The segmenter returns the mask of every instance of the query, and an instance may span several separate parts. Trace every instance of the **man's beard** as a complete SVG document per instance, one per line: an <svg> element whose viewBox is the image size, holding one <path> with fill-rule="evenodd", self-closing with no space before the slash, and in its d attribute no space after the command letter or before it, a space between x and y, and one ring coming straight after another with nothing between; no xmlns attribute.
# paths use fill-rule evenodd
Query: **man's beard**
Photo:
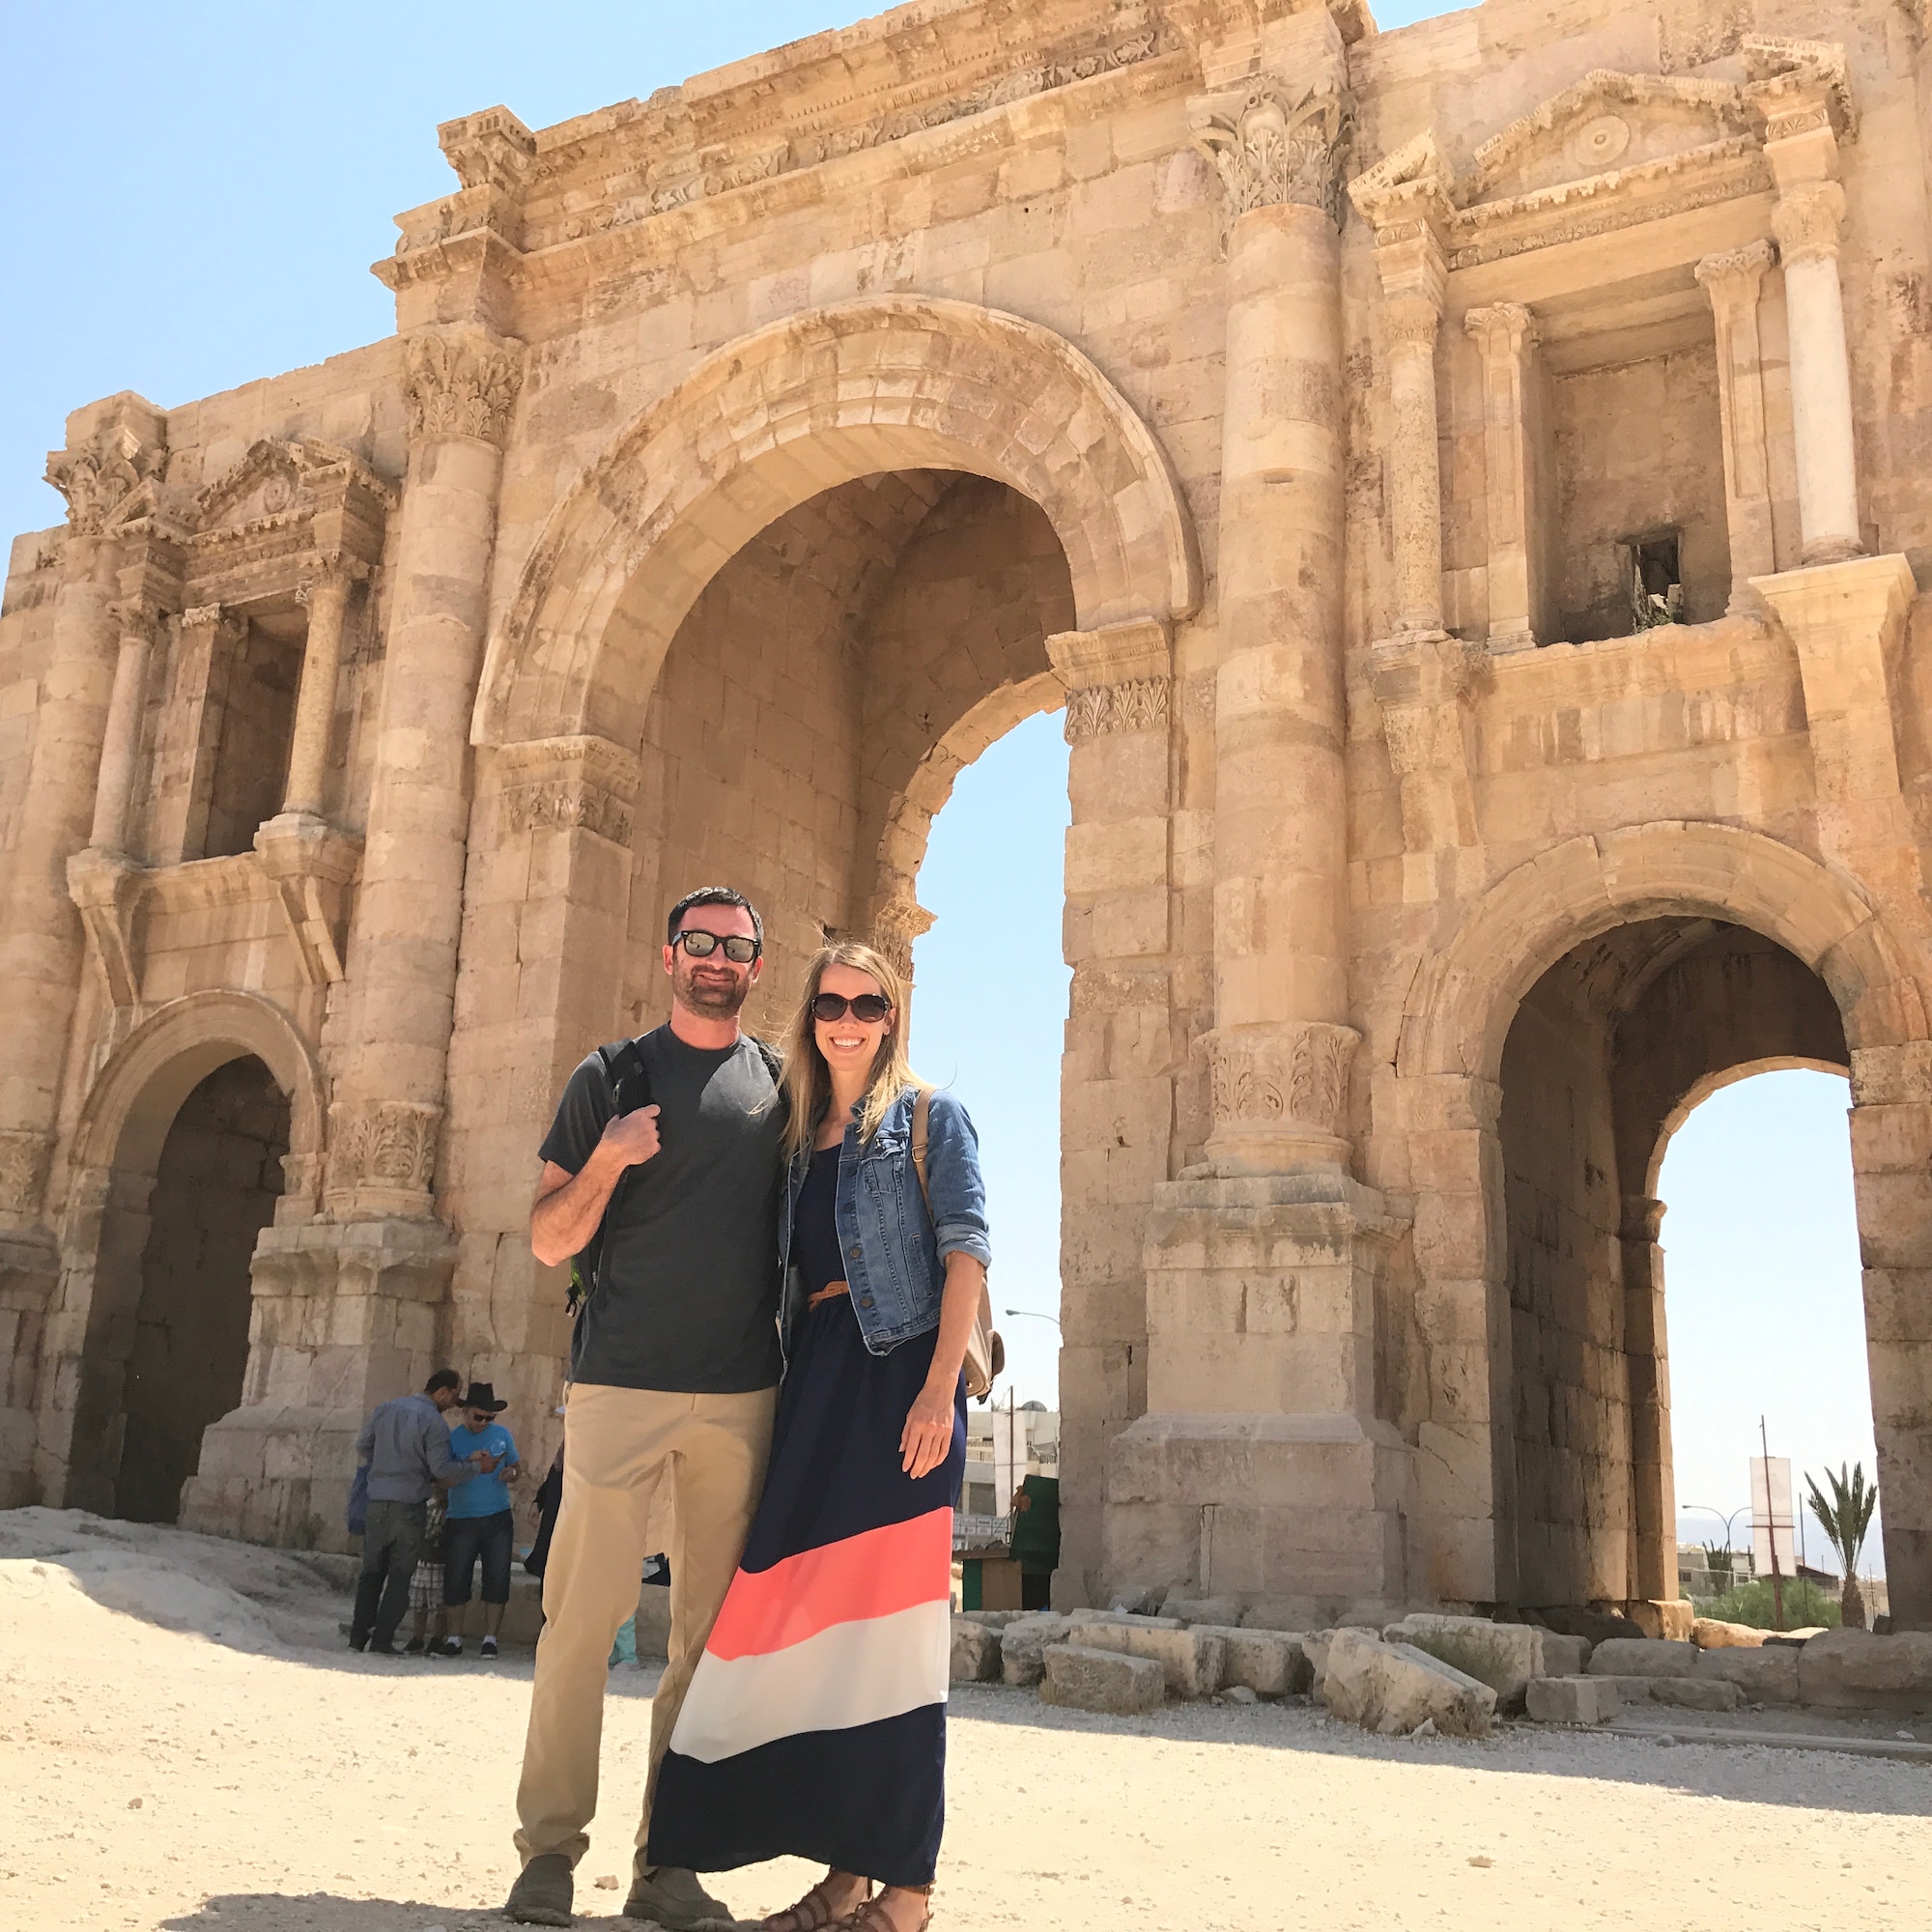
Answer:
<svg viewBox="0 0 1932 1932"><path fill-rule="evenodd" d="M750 977L742 978L734 975L725 982L701 982L693 975L687 974L676 982L676 990L679 1002L696 1014L708 1020L722 1020L734 1017L740 1010L750 991Z"/></svg>

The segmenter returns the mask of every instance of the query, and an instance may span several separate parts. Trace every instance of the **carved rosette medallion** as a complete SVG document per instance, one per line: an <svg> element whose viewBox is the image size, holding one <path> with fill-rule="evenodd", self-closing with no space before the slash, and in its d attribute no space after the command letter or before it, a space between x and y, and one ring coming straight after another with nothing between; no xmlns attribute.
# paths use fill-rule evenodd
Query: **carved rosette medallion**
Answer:
<svg viewBox="0 0 1932 1932"><path fill-rule="evenodd" d="M468 437L503 447L523 377L522 345L469 331L446 333L423 330L405 343L405 387L411 440Z"/></svg>
<svg viewBox="0 0 1932 1932"><path fill-rule="evenodd" d="M0 1132L0 1212L30 1219L37 1213L44 1185L54 1138L50 1133L23 1129Z"/></svg>
<svg viewBox="0 0 1932 1932"><path fill-rule="evenodd" d="M1339 227L1344 213L1342 162L1354 126L1354 99L1331 83L1294 87L1264 79L1244 93L1214 98L1193 104L1194 144L1215 167L1224 189L1224 229L1231 230L1238 216L1253 210L1294 203L1321 211Z"/></svg>
<svg viewBox="0 0 1932 1932"><path fill-rule="evenodd" d="M427 1198L432 1189L443 1110L439 1106L381 1100L360 1102L338 1102L331 1106L327 1190L331 1200L371 1192L386 1197Z"/></svg>
<svg viewBox="0 0 1932 1932"><path fill-rule="evenodd" d="M1171 680L1165 675L1135 678L1075 690L1068 695L1063 734L1069 745L1078 744L1109 733L1165 729L1169 716Z"/></svg>
<svg viewBox="0 0 1932 1932"><path fill-rule="evenodd" d="M522 742L501 749L504 824L508 833L582 829L626 848L631 842L639 768L636 756L599 736L584 736Z"/></svg>
<svg viewBox="0 0 1932 1932"><path fill-rule="evenodd" d="M1253 1143L1252 1164L1271 1166L1317 1160L1345 1151L1350 1075L1360 1034L1342 1024L1301 1021L1221 1029L1208 1036L1214 1128L1209 1151L1220 1154Z"/></svg>

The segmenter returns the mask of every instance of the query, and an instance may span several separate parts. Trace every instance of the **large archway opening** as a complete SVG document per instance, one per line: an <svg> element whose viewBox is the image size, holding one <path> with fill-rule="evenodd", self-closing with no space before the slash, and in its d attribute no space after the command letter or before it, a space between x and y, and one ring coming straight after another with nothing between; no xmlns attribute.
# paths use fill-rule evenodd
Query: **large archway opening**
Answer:
<svg viewBox="0 0 1932 1932"><path fill-rule="evenodd" d="M68 1501L139 1521L176 1521L184 1484L197 1471L204 1431L241 1403L248 1353L251 1313L250 1263L258 1236L274 1217L291 1139L291 1103L266 1064L251 1054L227 1059L198 1080L168 1118L165 1094L154 1095L155 1118L127 1138L124 1162L113 1170L98 1256L81 1371Z"/></svg>
<svg viewBox="0 0 1932 1932"><path fill-rule="evenodd" d="M1499 1132L1507 1241L1508 1536L1512 1537L1519 1601L1529 1605L1634 1603L1677 1597L1676 1508L1659 1172L1671 1132L1716 1086L1768 1066L1850 1070L1840 1010L1821 978L1782 947L1741 924L1694 916L1634 920L1576 947L1543 974L1520 1002L1502 1049Z"/></svg>

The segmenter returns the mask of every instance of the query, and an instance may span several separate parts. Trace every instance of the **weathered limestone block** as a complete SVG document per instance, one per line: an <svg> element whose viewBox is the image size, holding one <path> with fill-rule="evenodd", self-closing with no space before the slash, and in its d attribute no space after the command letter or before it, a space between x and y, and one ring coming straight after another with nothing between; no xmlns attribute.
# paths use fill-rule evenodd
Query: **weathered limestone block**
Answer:
<svg viewBox="0 0 1932 1932"><path fill-rule="evenodd" d="M1337 1633L1333 1629L1304 1633L1302 1638L1303 1651L1310 1664L1310 1693L1318 1701L1325 1702L1325 1674L1330 1645Z"/></svg>
<svg viewBox="0 0 1932 1932"><path fill-rule="evenodd" d="M1307 1690L1312 1671L1299 1634L1224 1626L1195 1625L1192 1633L1197 1636L1218 1638L1224 1646L1223 1688L1246 1688L1263 1696L1279 1697Z"/></svg>
<svg viewBox="0 0 1932 1932"><path fill-rule="evenodd" d="M1720 1648L1700 1653L1696 1673L1698 1680L1725 1681L1736 1684L1749 1701L1794 1705L1800 1702L1799 1649L1787 1646L1765 1646L1757 1648Z"/></svg>
<svg viewBox="0 0 1932 1932"><path fill-rule="evenodd" d="M1430 1720L1442 1734L1470 1737L1490 1736L1497 1698L1492 1688L1408 1643L1385 1644L1372 1632L1345 1628L1335 1634L1328 1650L1325 1677L1326 1702L1332 1714L1382 1735L1406 1735Z"/></svg>
<svg viewBox="0 0 1932 1932"><path fill-rule="evenodd" d="M1546 1673L1551 1677L1576 1676L1584 1673L1594 1646L1588 1637L1543 1631L1543 1649Z"/></svg>
<svg viewBox="0 0 1932 1932"><path fill-rule="evenodd" d="M1612 1638L1595 1645L1588 1667L1591 1674L1616 1676L1691 1676L1696 1670L1698 1652L1693 1644L1662 1639Z"/></svg>
<svg viewBox="0 0 1932 1932"><path fill-rule="evenodd" d="M1067 1618L1049 1614L1017 1618L1001 1633L1001 1681L1011 1687L1030 1688L1040 1683L1044 1669L1042 1654L1047 1645L1065 1642L1072 1626Z"/></svg>
<svg viewBox="0 0 1932 1932"><path fill-rule="evenodd" d="M1619 1701L1614 1679L1598 1677L1568 1675L1533 1678L1526 1687L1525 1702L1528 1718L1538 1723L1595 1724L1609 1721L1617 1715Z"/></svg>
<svg viewBox="0 0 1932 1932"><path fill-rule="evenodd" d="M956 1683L996 1682L1001 1678L1001 1634L968 1617L954 1615L952 1624L950 1681Z"/></svg>
<svg viewBox="0 0 1932 1932"><path fill-rule="evenodd" d="M1700 1650L1735 1648L1758 1648L1764 1645L1769 1633L1747 1626L1708 1618L1697 1618L1693 1622L1690 1640Z"/></svg>
<svg viewBox="0 0 1932 1932"><path fill-rule="evenodd" d="M1654 1701L1682 1708L1727 1713L1737 1711L1746 1700L1744 1690L1736 1684L1718 1679L1661 1676L1651 1680L1651 1695Z"/></svg>
<svg viewBox="0 0 1932 1932"><path fill-rule="evenodd" d="M1209 1625L1221 1628L1236 1626L1241 1622L1242 1606L1237 1599L1227 1597L1193 1598L1170 1593L1161 1605L1161 1614L1184 1625Z"/></svg>
<svg viewBox="0 0 1932 1932"><path fill-rule="evenodd" d="M1864 1631L1831 1630L1809 1639L1797 1653L1801 1696L1804 1704L1841 1708L1932 1710L1932 1633L1899 1633L1882 1636Z"/></svg>
<svg viewBox="0 0 1932 1932"><path fill-rule="evenodd" d="M1105 1610L1083 1608L1069 1612L1067 1620L1076 1627L1097 1624L1116 1624L1138 1628L1180 1630L1186 1627L1179 1618L1144 1612L1114 1608Z"/></svg>
<svg viewBox="0 0 1932 1932"><path fill-rule="evenodd" d="M1497 1693L1498 1708L1520 1709L1529 1681L1548 1674L1543 1632L1531 1626L1496 1624L1486 1619L1413 1613L1383 1630L1385 1642L1411 1644L1490 1686Z"/></svg>
<svg viewBox="0 0 1932 1932"><path fill-rule="evenodd" d="M1620 1703L1626 1705L1650 1701L1653 1686L1661 1680L1649 1676L1634 1675L1607 1675L1601 1680L1615 1687Z"/></svg>
<svg viewBox="0 0 1932 1932"><path fill-rule="evenodd" d="M1178 1697L1196 1698L1210 1694L1221 1687L1225 1665L1225 1646L1220 1636L1182 1627L1169 1619L1121 1618L1085 1620L1075 1626L1071 1635L1079 1645L1155 1661L1163 1669L1169 1690Z"/></svg>
<svg viewBox="0 0 1932 1932"><path fill-rule="evenodd" d="M1115 1715L1140 1715L1159 1708L1165 1699L1165 1677L1161 1664L1153 1660L1083 1645L1058 1644L1044 1651L1044 1672L1038 1694L1043 1702L1061 1707Z"/></svg>

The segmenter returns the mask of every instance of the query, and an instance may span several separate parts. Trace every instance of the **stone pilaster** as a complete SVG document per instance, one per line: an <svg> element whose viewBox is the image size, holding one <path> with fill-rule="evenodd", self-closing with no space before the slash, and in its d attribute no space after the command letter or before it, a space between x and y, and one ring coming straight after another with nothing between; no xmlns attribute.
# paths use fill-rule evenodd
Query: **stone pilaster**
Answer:
<svg viewBox="0 0 1932 1932"><path fill-rule="evenodd" d="M90 845L99 850L121 852L127 850L128 823L134 786L142 720L147 701L149 672L154 638L161 616L153 609L139 602L116 608L121 631L96 790Z"/></svg>
<svg viewBox="0 0 1932 1932"><path fill-rule="evenodd" d="M1147 1406L1148 1338L1144 1249L1149 1202L1171 1172L1175 1072L1179 1062L1173 1009L1174 891L1170 847L1175 770L1172 645L1166 625L1150 621L1051 637L1047 651L1067 693L1065 723L1072 820L1066 839L1065 944L1072 973L1062 1096L1062 1384L1063 1395L1061 1601L1085 1602L1100 1580L1106 1458L1114 1440Z"/></svg>
<svg viewBox="0 0 1932 1932"><path fill-rule="evenodd" d="M177 621L171 687L162 724L155 782L150 845L154 864L168 866L205 857L214 764L225 716L230 674L247 621L210 603L185 608Z"/></svg>
<svg viewBox="0 0 1932 1932"><path fill-rule="evenodd" d="M337 1218L430 1215L454 993L468 820L468 726L478 673L503 444L521 380L521 348L469 328L420 332L406 344L406 385L412 454L401 516L391 621L352 970L353 1038L332 1101L327 1201Z"/></svg>
<svg viewBox="0 0 1932 1932"><path fill-rule="evenodd" d="M1665 1204L1643 1195L1623 1197L1620 1240L1624 1301L1624 1348L1629 1378L1635 1566L1631 1587L1634 1604L1675 1601L1680 1595L1676 1565L1677 1522L1670 1430L1670 1390L1664 1293L1663 1253L1658 1242Z"/></svg>
<svg viewBox="0 0 1932 1932"><path fill-rule="evenodd" d="M302 591L309 614L291 746L290 765L282 811L318 818L324 816L324 796L348 601L356 573L351 564L339 557L326 559Z"/></svg>
<svg viewBox="0 0 1932 1932"><path fill-rule="evenodd" d="M1544 592L1537 496L1540 432L1540 371L1536 352L1538 332L1533 315L1523 303L1504 302L1467 311L1463 325L1480 352L1483 373L1488 545L1489 640L1492 651L1505 652L1535 646Z"/></svg>
<svg viewBox="0 0 1932 1932"><path fill-rule="evenodd" d="M1345 715L1340 629L1343 570L1342 365L1338 240L1342 162L1353 122L1333 22L1320 15L1305 77L1290 85L1264 80L1191 106L1197 141L1222 176L1228 230L1228 333L1221 487L1216 693L1215 923L1216 1062L1292 1056L1310 1029L1345 1026L1347 1018ZM1341 1167L1346 1152L1331 1120L1266 1119L1249 1107L1224 1113L1218 1104L1248 1090L1220 1079L1208 1157L1224 1172L1266 1172L1304 1162Z"/></svg>
<svg viewBox="0 0 1932 1932"><path fill-rule="evenodd" d="M1761 241L1736 250L1705 257L1696 264L1695 275L1708 293L1714 316L1719 392L1731 575L1730 611L1735 614L1751 609L1748 580L1776 569L1759 310L1762 278L1776 257L1772 242Z"/></svg>

